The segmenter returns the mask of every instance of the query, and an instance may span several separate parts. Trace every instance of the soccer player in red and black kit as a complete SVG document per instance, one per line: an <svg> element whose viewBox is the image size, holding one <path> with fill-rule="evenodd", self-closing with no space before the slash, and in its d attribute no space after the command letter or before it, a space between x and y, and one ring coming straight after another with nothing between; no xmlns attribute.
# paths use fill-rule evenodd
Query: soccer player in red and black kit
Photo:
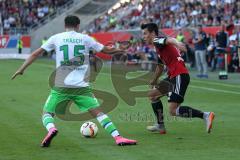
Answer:
<svg viewBox="0 0 240 160"><path fill-rule="evenodd" d="M186 106L180 105L184 100L184 96L190 81L190 77L188 71L188 70L185 66L184 60L181 57L180 51L185 51L185 46L183 43L179 42L174 38L163 36L159 37L158 32L158 26L154 23L142 24L141 28L143 32L143 35L145 42L151 45L154 45L158 56L161 62L158 65L155 72L154 77L150 83L154 87L149 93L148 95L151 101L153 110L157 118L157 124L152 126L147 127L148 130L154 132L160 132L160 134L165 134L166 130L164 125L163 114L163 107L162 103L160 99L161 91L161 87L158 86L158 80L162 73L165 65L168 72L168 76L165 80L171 83L173 87L172 91L168 93L168 102L170 110L170 115L188 118L193 118L197 117L205 120L206 124L206 129L209 134L211 131L212 125L214 118L214 112L203 112L193 108Z"/></svg>

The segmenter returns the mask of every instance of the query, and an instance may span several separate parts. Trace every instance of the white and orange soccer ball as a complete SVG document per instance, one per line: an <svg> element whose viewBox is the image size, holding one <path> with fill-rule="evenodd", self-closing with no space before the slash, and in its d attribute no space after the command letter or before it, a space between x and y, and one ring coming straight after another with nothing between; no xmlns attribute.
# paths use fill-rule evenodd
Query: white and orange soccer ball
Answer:
<svg viewBox="0 0 240 160"><path fill-rule="evenodd" d="M83 123L80 129L80 131L82 135L83 136L87 138L91 138L96 137L96 136L98 132L98 128L96 124L92 122L88 121L89 122L85 122L84 125Z"/></svg>

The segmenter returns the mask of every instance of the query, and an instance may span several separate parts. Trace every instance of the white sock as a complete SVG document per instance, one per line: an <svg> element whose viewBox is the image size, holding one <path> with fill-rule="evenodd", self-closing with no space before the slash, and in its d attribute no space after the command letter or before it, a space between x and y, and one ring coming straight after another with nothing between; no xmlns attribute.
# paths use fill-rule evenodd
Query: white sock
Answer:
<svg viewBox="0 0 240 160"><path fill-rule="evenodd" d="M98 115L97 118L98 121L105 130L113 137L119 136L119 133L117 129L113 123L112 122L110 118L105 114L102 113Z"/></svg>
<svg viewBox="0 0 240 160"><path fill-rule="evenodd" d="M208 118L210 112L204 112L203 116L203 120L204 119Z"/></svg>
<svg viewBox="0 0 240 160"><path fill-rule="evenodd" d="M112 135L110 136L115 137L120 136L119 132L116 130L110 134Z"/></svg>
<svg viewBox="0 0 240 160"><path fill-rule="evenodd" d="M47 131L48 131L52 128L55 127L54 123L48 123L46 126Z"/></svg>
<svg viewBox="0 0 240 160"><path fill-rule="evenodd" d="M176 116L179 116L180 115L179 112L180 105L178 108L177 106L176 112Z"/></svg>

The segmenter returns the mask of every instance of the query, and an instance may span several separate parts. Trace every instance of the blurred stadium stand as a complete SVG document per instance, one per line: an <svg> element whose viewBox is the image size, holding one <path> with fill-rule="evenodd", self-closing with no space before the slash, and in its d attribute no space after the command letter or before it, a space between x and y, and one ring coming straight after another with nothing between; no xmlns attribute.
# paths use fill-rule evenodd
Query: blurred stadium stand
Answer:
<svg viewBox="0 0 240 160"><path fill-rule="evenodd" d="M31 25L25 24L25 20L29 19L26 16L26 19L19 18L22 14L20 9L17 9L20 5L27 4L29 5L30 1L26 0L16 1L15 5L6 0L0 1L1 12L0 10L1 16L0 26L2 34L13 35L30 35L32 40L31 41L31 49L36 49L41 44L41 40L45 37L49 37L49 35L64 31L63 20L66 15L73 14L78 15L81 19L81 27L85 27L96 18L107 12L108 9L118 1L116 0L80 0L82 1L76 0L46 0L43 2L34 0L31 4L35 6L35 9L29 10L28 14L35 13L31 16L33 17ZM38 15L44 7L48 8L48 12L44 15L41 15L44 17L39 18ZM9 17L11 17L10 20L15 21L10 24L9 23ZM49 5L53 2L53 6Z"/></svg>
<svg viewBox="0 0 240 160"><path fill-rule="evenodd" d="M224 23L229 36L229 42L227 50L229 58L229 64L235 64L229 67L235 71L239 71L239 60L240 50L238 46L240 45L240 27L236 27L240 25L240 0L185 0L181 1L175 0L170 0L166 1L160 0L40 0L0 0L0 27L1 35L6 34L0 37L0 53L13 53L17 52L16 45L19 38L23 39L23 53L29 53L30 49L33 50L40 46L42 39L47 38L54 34L64 31L63 21L66 15L74 14L80 17L81 21L81 31L88 34L92 34L96 39L105 44L111 42L117 44L119 40L129 40L132 36L131 45L132 54L146 52L144 60L152 54L153 50L141 42L140 24L146 22L153 22L157 23L164 33L169 35L175 37L182 31L184 34L184 43L188 44L189 48L189 55L185 57L187 61L191 61L191 64L194 64L194 52L192 43L192 39L197 31L196 26L202 25L208 37L208 49L210 49L207 58L210 68L214 60L219 69L224 65L221 56L216 59L215 50L216 46L215 39L216 34ZM101 32L116 32L110 34ZM128 57L136 57L134 54Z"/></svg>
<svg viewBox="0 0 240 160"><path fill-rule="evenodd" d="M100 1L94 0L84 0L78 1L80 0L74 0L73 2L67 10L58 15L52 19L49 19L49 22L37 29L31 31L32 43L32 49L34 49L38 47L41 42L41 39L44 37L55 34L55 33L62 32L64 29L63 21L66 15L73 14L77 15L80 17L81 21L81 28L84 28L91 22L96 18L100 16L106 12L111 6L115 4L117 0Z"/></svg>

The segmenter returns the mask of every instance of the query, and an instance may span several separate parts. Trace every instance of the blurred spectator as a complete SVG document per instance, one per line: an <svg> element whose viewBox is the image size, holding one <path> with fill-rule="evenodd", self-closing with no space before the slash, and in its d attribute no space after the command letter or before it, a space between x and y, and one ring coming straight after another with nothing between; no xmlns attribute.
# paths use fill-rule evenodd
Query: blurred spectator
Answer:
<svg viewBox="0 0 240 160"><path fill-rule="evenodd" d="M193 40L195 51L195 55L196 65L199 73L198 73L197 77L202 78L208 78L208 67L206 59L206 41L206 33L202 30L202 26L200 26L199 25L198 30L195 35Z"/></svg>
<svg viewBox="0 0 240 160"><path fill-rule="evenodd" d="M216 38L216 53L218 57L218 60L217 64L218 63L220 68L223 69L224 69L224 65L223 65L224 63L222 59L224 59L224 54L228 54L226 53L226 49L228 45L228 34L225 30L225 24L223 24L220 31L218 33L217 31ZM214 62L213 70L217 69L216 68L216 62L215 64Z"/></svg>
<svg viewBox="0 0 240 160"><path fill-rule="evenodd" d="M44 37L41 41L41 45L45 44L47 41L47 37ZM48 54L47 50L46 52L45 50L42 56L46 57Z"/></svg>
<svg viewBox="0 0 240 160"><path fill-rule="evenodd" d="M132 61L137 62L140 58L138 54L136 54L136 50L137 48L136 43L133 43L129 42L131 43L130 46L127 51L127 59L128 61Z"/></svg>
<svg viewBox="0 0 240 160"><path fill-rule="evenodd" d="M208 60L207 58L208 62L208 66L211 67L211 71L213 71L217 68L213 68L216 67L217 59L217 57L215 53L216 47L215 39L214 35L209 35L209 41L207 49Z"/></svg>
<svg viewBox="0 0 240 160"><path fill-rule="evenodd" d="M17 45L18 53L21 54L22 52L23 46L23 42L20 35L18 37Z"/></svg>
<svg viewBox="0 0 240 160"><path fill-rule="evenodd" d="M240 72L239 65L239 58L237 52L234 52L231 58L231 60L228 66L228 72Z"/></svg>
<svg viewBox="0 0 240 160"><path fill-rule="evenodd" d="M234 28L232 35L229 37L229 41L238 41L240 37L240 27L238 26L236 28L235 26L235 30Z"/></svg>
<svg viewBox="0 0 240 160"><path fill-rule="evenodd" d="M230 63L228 65L228 72L239 72L240 70L239 62L238 49L239 45L238 47L238 43L237 39L231 39L230 42L229 46L230 48L230 55L231 53L230 59Z"/></svg>
<svg viewBox="0 0 240 160"><path fill-rule="evenodd" d="M180 29L176 37L176 39L180 42L184 42L185 41L185 37L183 33L182 29Z"/></svg>
<svg viewBox="0 0 240 160"><path fill-rule="evenodd" d="M223 49L227 47L228 43L228 34L225 30L225 25L222 25L221 29L216 35L216 40L217 48L223 48Z"/></svg>
<svg viewBox="0 0 240 160"><path fill-rule="evenodd" d="M182 56L185 62L189 63L191 68L195 67L195 56L194 53L195 55L194 50L191 46L190 48L190 45L186 43L187 52Z"/></svg>
<svg viewBox="0 0 240 160"><path fill-rule="evenodd" d="M0 13L0 35L3 35L3 29L2 18L1 11Z"/></svg>
<svg viewBox="0 0 240 160"><path fill-rule="evenodd" d="M44 37L41 42L41 45L45 44L47 41L47 37Z"/></svg>

